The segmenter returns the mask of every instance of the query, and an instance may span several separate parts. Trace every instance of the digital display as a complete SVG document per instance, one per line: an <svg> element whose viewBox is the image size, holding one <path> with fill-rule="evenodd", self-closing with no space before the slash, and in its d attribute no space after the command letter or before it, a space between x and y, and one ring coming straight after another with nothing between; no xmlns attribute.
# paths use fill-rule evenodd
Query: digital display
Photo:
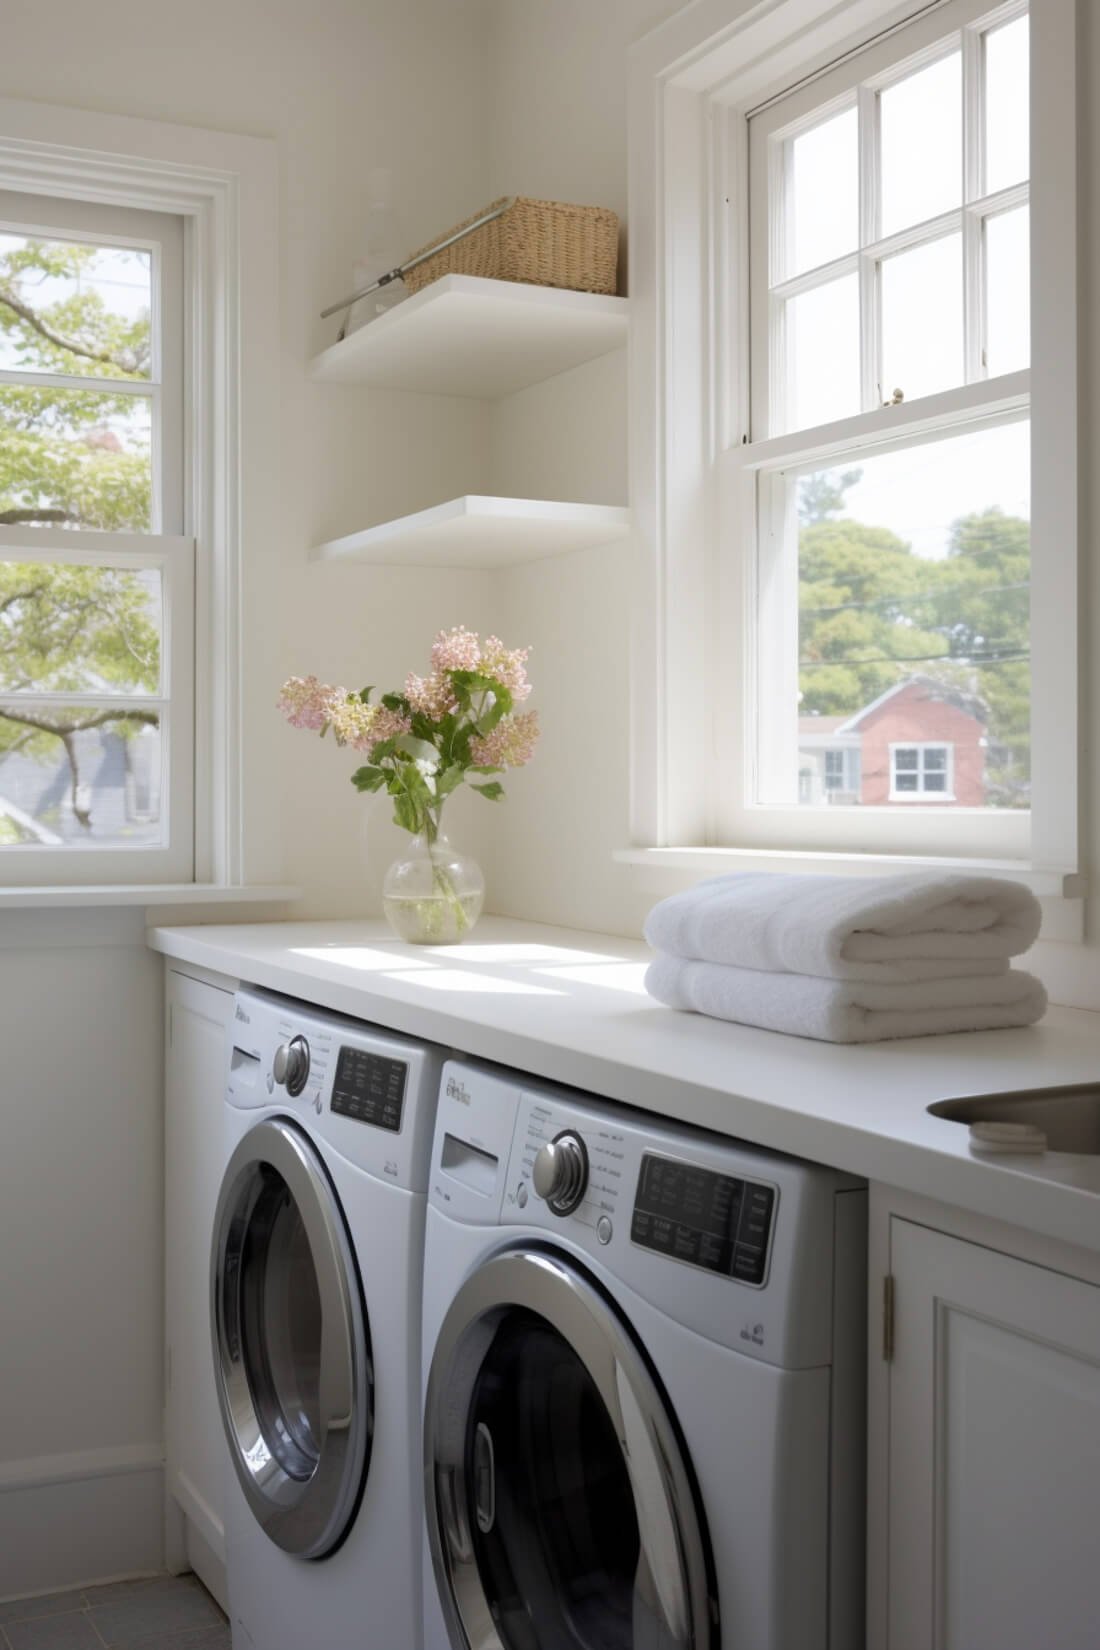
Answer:
<svg viewBox="0 0 1100 1650"><path fill-rule="evenodd" d="M632 1217L631 1238L637 1245L756 1286L763 1284L775 1196L775 1189L647 1153L643 1158Z"/></svg>
<svg viewBox="0 0 1100 1650"><path fill-rule="evenodd" d="M400 1132L408 1068L405 1062L346 1046L340 1049L336 1070L331 1105L331 1112L395 1132Z"/></svg>

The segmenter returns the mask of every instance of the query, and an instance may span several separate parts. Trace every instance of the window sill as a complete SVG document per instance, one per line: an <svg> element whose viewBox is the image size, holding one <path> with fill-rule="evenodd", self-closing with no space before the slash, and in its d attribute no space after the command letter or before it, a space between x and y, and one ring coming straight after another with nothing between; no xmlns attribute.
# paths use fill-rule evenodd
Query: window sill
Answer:
<svg viewBox="0 0 1100 1650"><path fill-rule="evenodd" d="M655 871L690 872L700 877L740 871L772 871L793 873L880 876L894 872L923 869L994 875L1018 882L1040 897L1075 901L1085 897L1085 880L1079 873L1036 869L1016 860L959 858L907 855L852 854L774 849L698 847L632 847L613 851L614 861Z"/></svg>
<svg viewBox="0 0 1100 1650"><path fill-rule="evenodd" d="M259 903L289 903L301 898L301 889L291 885L264 884L244 886L213 884L139 884L135 885L41 886L0 886L0 911L27 909L68 909L84 907L148 907Z"/></svg>

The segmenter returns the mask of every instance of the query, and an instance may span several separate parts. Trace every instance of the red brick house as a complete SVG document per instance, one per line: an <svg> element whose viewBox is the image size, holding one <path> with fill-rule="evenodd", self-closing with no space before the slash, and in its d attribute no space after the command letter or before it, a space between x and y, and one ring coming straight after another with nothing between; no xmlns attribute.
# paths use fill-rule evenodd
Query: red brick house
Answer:
<svg viewBox="0 0 1100 1650"><path fill-rule="evenodd" d="M902 681L851 717L810 716L799 719L799 801L812 803L877 805L930 804L942 806L979 807L985 804L986 729L980 719L962 707L940 684L925 676Z"/></svg>

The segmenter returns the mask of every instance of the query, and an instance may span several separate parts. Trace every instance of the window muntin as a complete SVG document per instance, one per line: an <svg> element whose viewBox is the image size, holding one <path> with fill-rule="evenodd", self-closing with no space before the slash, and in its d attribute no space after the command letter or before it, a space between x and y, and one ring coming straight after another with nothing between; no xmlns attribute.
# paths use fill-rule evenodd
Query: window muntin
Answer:
<svg viewBox="0 0 1100 1650"><path fill-rule="evenodd" d="M0 194L0 881L185 881L193 875L193 709L194 545L165 527L183 525L182 227L179 219L76 202Z"/></svg>
<svg viewBox="0 0 1100 1650"><path fill-rule="evenodd" d="M996 249L984 230L987 219L1027 205L1026 120L1010 118L1021 91L1026 109L1028 20L1025 12L1005 24L979 19L908 58L900 44L898 61L860 81L854 69L850 90L764 134L752 122L749 144L766 150L766 162L753 168L767 187L755 191L751 222L753 327L769 334L754 354L752 429L755 439L791 432L990 377L995 369L989 358L989 259ZM1005 305L1018 312L1020 295L1006 292L1013 270L1023 284L1028 260L1002 257L995 278L1001 329Z"/></svg>

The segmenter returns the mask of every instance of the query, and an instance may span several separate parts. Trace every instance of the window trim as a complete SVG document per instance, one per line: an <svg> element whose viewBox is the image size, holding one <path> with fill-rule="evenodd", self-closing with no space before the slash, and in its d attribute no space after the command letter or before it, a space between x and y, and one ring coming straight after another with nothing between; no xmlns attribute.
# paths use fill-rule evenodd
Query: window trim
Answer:
<svg viewBox="0 0 1100 1650"><path fill-rule="evenodd" d="M239 625L243 549L278 542L280 516L270 477L278 468L278 291L271 272L279 268L276 147L267 140L0 97L0 189L134 207L183 217L188 291L185 318L185 377L196 389L185 410L185 445L190 461L184 500L184 532L196 543L195 760L195 884L234 886L276 880L277 837L258 820L245 860L245 785L253 776L241 732L244 675ZM253 805L258 810L266 787L260 782Z"/></svg>
<svg viewBox="0 0 1100 1650"><path fill-rule="evenodd" d="M657 864L678 856L757 861L777 844L719 848L717 823L730 801L722 785L699 783L713 773L718 742L713 710L740 695L742 663L716 633L717 615L746 599L738 580L714 556L714 463L749 431L747 395L727 412L719 403L709 362L744 334L748 295L744 278L746 111L924 8L864 0L836 9L815 0L783 0L764 15L733 0L699 0L632 48L630 81L631 451L632 503L640 539L632 618L632 739L631 862L652 849ZM1033 604L1032 648L1044 661L1049 701L1062 707L1060 717L1033 742L1034 792L1058 803L1033 815L1031 853L992 860L987 851L963 850L962 863L1014 868L1021 879L1078 895L1078 678L1075 631L1064 616L1077 610L1077 332L1075 42L1077 0L1044 0L1042 29L1032 30L1032 97L1043 117L1032 121L1032 290L1044 299L1033 303L1030 393L1038 437L1032 524L1034 539L1052 547L1042 601ZM823 852L796 840L777 845L794 864L820 861L822 870L898 863L890 853ZM942 866L944 854L904 856ZM919 419L920 403L913 402L905 419Z"/></svg>

